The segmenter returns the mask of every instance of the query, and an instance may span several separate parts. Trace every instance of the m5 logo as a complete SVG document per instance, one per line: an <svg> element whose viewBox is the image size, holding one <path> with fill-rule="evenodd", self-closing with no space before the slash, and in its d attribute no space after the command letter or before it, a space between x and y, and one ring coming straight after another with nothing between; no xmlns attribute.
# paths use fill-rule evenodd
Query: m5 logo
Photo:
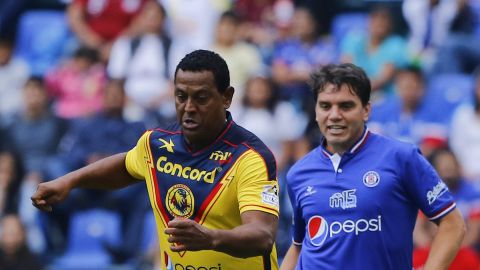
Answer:
<svg viewBox="0 0 480 270"><path fill-rule="evenodd" d="M329 200L329 204L331 208L343 208L341 209L355 208L357 205L357 198L355 194L356 190L357 189L349 189L351 190L347 190L340 192L334 193L330 198Z"/></svg>
<svg viewBox="0 0 480 270"><path fill-rule="evenodd" d="M231 157L232 153L230 152L223 152L218 150L213 152L212 152L209 158L210 160L221 161L226 161Z"/></svg>

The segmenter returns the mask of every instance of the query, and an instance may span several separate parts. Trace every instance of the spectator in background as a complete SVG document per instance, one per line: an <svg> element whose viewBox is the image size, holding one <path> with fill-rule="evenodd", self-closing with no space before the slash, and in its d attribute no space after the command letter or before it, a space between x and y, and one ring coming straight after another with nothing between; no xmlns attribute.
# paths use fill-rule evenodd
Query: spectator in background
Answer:
<svg viewBox="0 0 480 270"><path fill-rule="evenodd" d="M18 270L22 269L29 270L39 270L43 269L42 263L28 248L26 244L26 236L24 227L18 216L11 214L3 217L1 220L0 255L0 269L5 270Z"/></svg>
<svg viewBox="0 0 480 270"><path fill-rule="evenodd" d="M439 119L438 115L425 98L425 84L423 74L421 69L415 66L409 66L399 70L395 78L396 92L392 95L381 101L373 105L372 113L369 122L369 127L374 131L404 141L419 144L423 138L434 135L441 138L447 138L447 127L442 124L443 119Z"/></svg>
<svg viewBox="0 0 480 270"><path fill-rule="evenodd" d="M461 176L460 166L456 158L451 150L447 148L435 150L429 159L440 177L447 186L455 200L459 211L461 212L467 226L466 234L462 243L462 247L449 268L452 270L478 270L480 266L480 260L475 251L476 246L479 244L480 234L480 186L471 182ZM416 246L414 253L414 268L419 270L423 266L427 258L429 249L431 245L436 229L423 215L419 215L414 232L414 242Z"/></svg>
<svg viewBox="0 0 480 270"><path fill-rule="evenodd" d="M238 14L244 21L254 25L262 22L264 18L262 18L268 10L272 8L276 0L237 0L234 4L234 9Z"/></svg>
<svg viewBox="0 0 480 270"><path fill-rule="evenodd" d="M295 161L294 149L292 144L297 140L301 139L308 121L304 115L297 112L290 103L278 100L278 93L272 82L269 78L261 77L251 77L247 82L244 95L242 100L243 104L239 111L235 111L236 117L236 122L242 126L250 130L260 138L269 148L273 153L277 161L277 168L280 172L287 168L291 162ZM302 152L300 155L306 154Z"/></svg>
<svg viewBox="0 0 480 270"><path fill-rule="evenodd" d="M281 97L290 101L295 105L298 110L305 109L306 104L310 104L310 94L307 82L312 71L324 65L336 62L336 56L337 54L332 41L329 37L322 37L318 35L318 27L315 20L309 10L305 8L300 7L295 10L292 26L292 38L282 43L278 44L273 56L272 73L274 81L279 84Z"/></svg>
<svg viewBox="0 0 480 270"><path fill-rule="evenodd" d="M457 108L452 118L450 133L450 143L453 151L457 157L464 171L464 174L469 178L476 181L480 181L480 98L480 68L474 73L474 81L473 102L468 104L464 104Z"/></svg>
<svg viewBox="0 0 480 270"><path fill-rule="evenodd" d="M278 99L278 93L272 82L269 78L259 77L252 77L247 82L244 96L243 97L243 105L239 111L235 112L236 122L249 130L258 136L268 147L274 155L277 162L277 166L280 189L280 206L279 233L277 233L277 253L280 258L283 257L291 243L291 239L284 236L290 232L291 218L291 209L287 197L285 186L284 176L290 165L307 152L306 148L303 153L297 153L301 150L295 148L295 143L302 139L308 120L303 114L299 114L291 104Z"/></svg>
<svg viewBox="0 0 480 270"><path fill-rule="evenodd" d="M254 44L258 49L264 63L270 66L274 45L277 40L282 39L282 35L280 35L279 30L281 29L279 21L280 13L284 18L284 20L290 22L294 11L294 5L290 2L271 0L240 0L235 2L233 8L240 18L241 21L238 27L238 34L241 40ZM286 29L282 32L287 32L288 27L283 27ZM279 6L284 6L281 10Z"/></svg>
<svg viewBox="0 0 480 270"><path fill-rule="evenodd" d="M231 109L234 111L241 105L241 99L244 95L244 89L248 78L261 72L262 66L262 61L261 56L255 46L241 41L239 39L239 32L240 18L232 11L227 11L222 14L217 24L216 30L215 41L212 46L212 50L218 53L224 58L228 65L229 69L233 70L231 77L231 84L235 89L238 98L233 100Z"/></svg>
<svg viewBox="0 0 480 270"><path fill-rule="evenodd" d="M341 45L341 58L342 62L353 63L363 68L369 77L372 83L372 102L374 103L380 99L384 95L393 93L393 81L396 70L404 66L408 61L406 43L403 38L391 32L392 26L392 16L389 9L383 6L377 6L372 9L369 14L369 24L368 33L364 34L352 33L346 36Z"/></svg>
<svg viewBox="0 0 480 270"><path fill-rule="evenodd" d="M121 35L132 35L135 31L132 26L131 22L137 14L146 0L73 0L67 10L68 20L71 28L79 41L80 45L86 46L101 52L101 59L107 61L113 41Z"/></svg>
<svg viewBox="0 0 480 270"><path fill-rule="evenodd" d="M26 81L23 91L23 110L17 115L7 129L10 135L10 143L14 150L21 159L26 173L39 173L43 171L43 167L50 156L56 153L58 144L66 128L66 126L64 122L52 114L49 107L48 98L42 78L32 77Z"/></svg>
<svg viewBox="0 0 480 270"><path fill-rule="evenodd" d="M66 119L74 119L88 116L96 113L102 109L102 103L103 91L106 81L106 76L103 65L99 61L98 55L97 51L84 47L77 49L72 58L46 75L46 84L49 95L53 98L53 102L55 114L60 117Z"/></svg>
<svg viewBox="0 0 480 270"><path fill-rule="evenodd" d="M454 19L458 11L458 2L463 0L406 0L402 2L402 11L409 28L409 33L408 44L409 52L413 58L420 62L423 68L430 71L434 62L437 57L437 50L443 43L446 39Z"/></svg>
<svg viewBox="0 0 480 270"><path fill-rule="evenodd" d="M41 174L50 157L56 153L60 140L66 129L66 123L57 117L51 112L45 87L41 78L36 77L32 77L27 80L23 90L23 110L16 115L11 123L7 128L9 138L8 142L11 148L21 160L24 168L24 176L21 183L18 196L18 213L24 223L28 236L28 244L31 250L35 252L42 252L45 246L44 238L39 229L39 221L37 218L37 212L33 212L29 198L31 193L42 180Z"/></svg>
<svg viewBox="0 0 480 270"><path fill-rule="evenodd" d="M9 38L0 37L0 125L2 121L8 122L14 114L20 111L22 96L22 87L29 75L29 68L25 62L13 56L13 51L14 45L13 40L7 39Z"/></svg>
<svg viewBox="0 0 480 270"><path fill-rule="evenodd" d="M9 152L1 152L0 155L0 217L10 213L16 213L18 208L18 189L20 185L21 181L23 177L23 171L20 163L18 158Z"/></svg>
<svg viewBox="0 0 480 270"><path fill-rule="evenodd" d="M139 122L127 122L123 117L123 112L126 99L123 80L110 80L106 87L103 96L103 110L79 123L74 129L68 132L73 143L65 153L61 153L51 161L46 169L44 179L52 179L92 163L105 157L119 152L126 151L134 146L136 141L145 130L143 124ZM119 211L122 216L123 231L126 238L126 245L114 251L121 257L132 255L129 253L135 251L135 244L139 239L140 228L135 226L143 221L144 211L149 208L148 199L145 188L139 184L113 192L94 190L78 190L71 194L68 201L56 209L56 215L49 216L53 228L59 228L62 233L61 238L65 239L68 231L69 216L75 211L96 207L104 207ZM51 241L55 249L61 249L64 243L55 243ZM48 231L47 236L52 237ZM120 250L124 248L128 250Z"/></svg>
<svg viewBox="0 0 480 270"><path fill-rule="evenodd" d="M232 1L226 0L158 0L165 8L168 15L168 25L169 33L172 39L172 43L169 63L177 63L188 53L196 49L202 49L207 48L213 43L215 30L215 26L221 14L225 11L229 9ZM169 73L172 77L175 71L175 64L169 66Z"/></svg>
<svg viewBox="0 0 480 270"><path fill-rule="evenodd" d="M297 111L305 114L310 117L310 122L306 131L307 135L317 130L313 120L314 108L311 101L311 93L307 84L311 71L328 64L337 62L337 52L334 46L333 40L328 36L320 36L318 30L318 26L310 10L302 7L296 7L292 23L292 38L279 42L274 50L272 62L272 75L274 82L279 84L280 98L288 101L292 103ZM314 144L317 138L307 138L298 143L296 147L303 153L311 148L311 144Z"/></svg>
<svg viewBox="0 0 480 270"><path fill-rule="evenodd" d="M480 47L477 45L480 44L480 8L478 11L474 11L472 0L457 0L459 7L448 34L444 41L439 44L438 55L435 62L433 72L438 73L471 73L480 63Z"/></svg>
<svg viewBox="0 0 480 270"><path fill-rule="evenodd" d="M162 122L172 119L175 114L172 85L169 79L168 70L168 58L171 40L167 35L164 28L165 16L166 18L165 9L155 0L149 0L145 4L137 17L131 22L138 32L134 37L124 36L115 41L107 68L108 73L111 78L118 79L125 78L125 89L128 101L125 111L125 116L131 120L145 120L158 116Z"/></svg>

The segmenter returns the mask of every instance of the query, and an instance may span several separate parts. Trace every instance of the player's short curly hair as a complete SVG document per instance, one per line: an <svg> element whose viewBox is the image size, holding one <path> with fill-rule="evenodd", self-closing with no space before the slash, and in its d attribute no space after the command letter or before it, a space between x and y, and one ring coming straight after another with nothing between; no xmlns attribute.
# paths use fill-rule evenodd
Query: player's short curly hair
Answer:
<svg viewBox="0 0 480 270"><path fill-rule="evenodd" d="M371 83L363 69L353 64L347 63L342 64L333 64L327 65L312 73L309 84L313 92L316 101L318 97L318 94L325 90L326 86L329 84L334 84L339 90L342 85L347 85L351 92L359 97L363 106L367 105L370 99L371 91Z"/></svg>
<svg viewBox="0 0 480 270"><path fill-rule="evenodd" d="M195 50L184 57L177 66L175 72L174 80L175 82L178 70L198 72L203 71L209 71L213 73L214 78L216 86L219 92L223 93L230 85L230 79L229 70L227 64L223 58L218 54L214 52L206 50Z"/></svg>

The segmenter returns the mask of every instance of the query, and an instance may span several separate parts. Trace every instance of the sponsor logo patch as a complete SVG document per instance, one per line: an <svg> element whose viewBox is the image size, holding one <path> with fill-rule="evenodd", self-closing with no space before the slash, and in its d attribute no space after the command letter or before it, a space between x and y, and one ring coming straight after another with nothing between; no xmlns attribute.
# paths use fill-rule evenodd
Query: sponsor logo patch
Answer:
<svg viewBox="0 0 480 270"><path fill-rule="evenodd" d="M433 189L428 191L427 194L427 198L429 205L433 204L436 200L448 190L446 184L440 181L437 185L433 187Z"/></svg>
<svg viewBox="0 0 480 270"><path fill-rule="evenodd" d="M278 191L278 187L275 185L266 185L263 187L262 196L262 202L268 204L278 207L279 203Z"/></svg>

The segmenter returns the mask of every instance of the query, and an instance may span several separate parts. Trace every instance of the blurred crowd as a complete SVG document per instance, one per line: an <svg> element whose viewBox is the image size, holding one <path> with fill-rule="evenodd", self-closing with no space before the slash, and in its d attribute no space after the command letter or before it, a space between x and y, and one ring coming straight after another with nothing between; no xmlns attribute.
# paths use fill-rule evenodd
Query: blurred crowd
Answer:
<svg viewBox="0 0 480 270"><path fill-rule="evenodd" d="M277 248L281 257L290 244L290 208L284 186L284 177L291 164L319 144L321 137L315 123L313 98L308 87L309 72L329 63L350 62L363 68L372 81L373 109L367 125L372 131L417 144L453 193L468 225L468 230L463 247L450 269L480 269L480 24L480 0L406 0L400 1L266 0L3 0L0 7L0 269L108 269L159 269L155 227L145 187L141 184L113 192L78 190L51 213L40 213L31 206L30 198L38 183L50 180L112 154L129 150L145 130L174 121L173 77L176 64L188 52L200 48L217 51L228 63L235 92L231 112L235 121L256 134L273 152L277 160L282 202ZM420 212L413 240L415 244L414 266L420 270L425 261L435 228Z"/></svg>

